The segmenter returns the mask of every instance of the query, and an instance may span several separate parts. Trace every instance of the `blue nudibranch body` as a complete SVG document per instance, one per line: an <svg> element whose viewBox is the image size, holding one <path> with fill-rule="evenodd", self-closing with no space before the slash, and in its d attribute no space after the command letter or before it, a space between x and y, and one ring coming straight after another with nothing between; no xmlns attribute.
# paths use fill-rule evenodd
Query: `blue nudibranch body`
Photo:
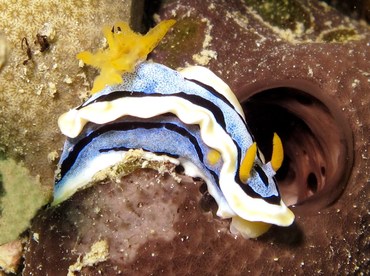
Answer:
<svg viewBox="0 0 370 276"><path fill-rule="evenodd" d="M280 161L262 162L256 151L256 146L246 124L241 106L228 86L212 72L203 67L190 67L182 71L178 72L156 63L141 62L133 73L125 73L121 84L107 86L80 106L62 115L58 122L62 132L68 137L60 162L60 177L55 184L54 204L58 204L89 183L94 174L117 163L129 149L140 149L162 156L167 156L171 162L182 165L187 175L203 178L207 184L209 193L214 197L219 207L217 215L223 218L232 218L231 229L245 236L254 237L266 232L270 224L288 226L294 221L294 215L281 200L274 178L276 167Z"/></svg>

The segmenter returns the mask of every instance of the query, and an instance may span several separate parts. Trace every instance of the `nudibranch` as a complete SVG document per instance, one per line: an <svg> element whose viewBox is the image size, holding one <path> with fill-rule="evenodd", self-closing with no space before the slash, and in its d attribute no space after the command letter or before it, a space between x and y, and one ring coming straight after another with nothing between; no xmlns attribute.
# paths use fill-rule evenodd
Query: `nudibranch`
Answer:
<svg viewBox="0 0 370 276"><path fill-rule="evenodd" d="M60 116L58 123L62 133L68 137L59 164L59 175L55 184L53 205L58 204L89 184L95 174L120 162L130 149L140 149L172 163L183 166L185 174L194 177L201 177L206 182L208 190L218 204L217 215L223 218L232 218L231 227L232 232L238 232L247 237L256 237L267 231L271 224L287 226L293 222L294 215L281 199L274 177L276 171L282 163L283 151L279 137L275 134L273 140L273 154L270 162L264 163L246 123L242 108L229 86L208 69L194 65L178 72L163 65L152 62L143 61L138 63L133 71L127 70L121 75L120 83L107 83L104 88L81 105Z"/></svg>

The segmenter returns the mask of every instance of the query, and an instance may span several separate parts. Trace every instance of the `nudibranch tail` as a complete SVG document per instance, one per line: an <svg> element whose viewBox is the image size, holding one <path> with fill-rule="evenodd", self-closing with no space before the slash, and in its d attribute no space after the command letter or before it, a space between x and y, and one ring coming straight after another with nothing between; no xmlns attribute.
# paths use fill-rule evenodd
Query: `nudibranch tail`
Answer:
<svg viewBox="0 0 370 276"><path fill-rule="evenodd" d="M241 163L239 172L239 176L242 182L244 183L249 179L251 171L253 167L257 152L257 147L256 142L254 142L247 151L245 156Z"/></svg>
<svg viewBox="0 0 370 276"><path fill-rule="evenodd" d="M154 27L145 35L133 32L125 22L119 22L112 28L106 27L102 30L105 36L109 47L106 49L97 51L95 54L85 51L78 54L77 58L81 60L85 63L100 69L101 73L95 80L91 93L93 94L103 89L107 85L120 84L122 81L121 75L126 72L133 72L134 69L137 63L145 60L150 52L155 48L171 27L175 24L176 20L164 20Z"/></svg>
<svg viewBox="0 0 370 276"><path fill-rule="evenodd" d="M273 138L273 147L271 161L271 165L274 171L276 172L281 166L283 162L284 155L283 146L280 138L277 133L274 133Z"/></svg>
<svg viewBox="0 0 370 276"><path fill-rule="evenodd" d="M244 238L255 238L265 233L269 230L272 225L267 223L261 222L253 222L245 220L237 216L236 216L232 218L232 223L231 221L230 229L231 233L238 234L240 233Z"/></svg>

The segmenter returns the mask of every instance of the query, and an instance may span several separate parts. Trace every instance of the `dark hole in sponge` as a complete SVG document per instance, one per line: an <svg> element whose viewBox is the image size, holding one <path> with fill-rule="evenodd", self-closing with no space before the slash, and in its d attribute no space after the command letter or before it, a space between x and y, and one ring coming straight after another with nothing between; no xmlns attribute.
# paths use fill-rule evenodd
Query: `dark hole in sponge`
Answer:
<svg viewBox="0 0 370 276"><path fill-rule="evenodd" d="M206 183L203 183L199 188L199 190L203 195L208 191Z"/></svg>
<svg viewBox="0 0 370 276"><path fill-rule="evenodd" d="M307 178L307 185L308 189L312 191L314 193L316 193L318 188L318 181L315 174L314 173L310 173Z"/></svg>
<svg viewBox="0 0 370 276"><path fill-rule="evenodd" d="M218 206L214 198L209 194L208 189L206 183L203 183L199 188L199 190L202 195L202 197L199 203L201 208L204 212L212 212L213 216L216 217L216 214Z"/></svg>
<svg viewBox="0 0 370 276"><path fill-rule="evenodd" d="M179 174L183 174L185 170L183 166L179 165L175 167L175 172Z"/></svg>
<svg viewBox="0 0 370 276"><path fill-rule="evenodd" d="M324 177L325 175L326 169L324 168L326 167L321 167L321 173Z"/></svg>
<svg viewBox="0 0 370 276"><path fill-rule="evenodd" d="M308 212L319 210L331 203L339 197L345 186L350 173L353 159L352 146L352 132L336 104L335 99L326 97L325 92L304 81L292 80L288 86L281 86L282 81L275 86L267 82L244 87L236 92L246 115L246 119L251 132L255 138L258 146L265 156L266 162L270 161L272 153L272 139L274 131L278 134L283 142L284 152L284 160L282 166L278 171L276 177L282 198L287 205L294 205L297 211Z"/></svg>

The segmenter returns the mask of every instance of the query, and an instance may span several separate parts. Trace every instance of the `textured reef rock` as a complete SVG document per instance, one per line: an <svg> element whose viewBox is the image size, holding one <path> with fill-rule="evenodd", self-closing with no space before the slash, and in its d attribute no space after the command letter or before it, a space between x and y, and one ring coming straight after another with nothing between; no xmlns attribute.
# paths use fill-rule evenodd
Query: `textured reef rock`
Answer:
<svg viewBox="0 0 370 276"><path fill-rule="evenodd" d="M76 106L87 96L90 89L90 81L96 72L92 71L88 72L79 66L75 55L83 49L94 48L98 45L103 46L106 42L101 39L101 29L103 25L113 24L121 19L130 22L132 9L136 19L142 19L141 15L130 1L56 1L52 0L16 1L0 0L0 9L3 13L0 25L0 150L8 156L17 160L22 160L25 164L35 175L39 175L43 185L51 185L55 169L50 164L53 160L57 160L58 152L63 143L63 139L57 127L57 118L69 106ZM137 6L143 1L135 1Z"/></svg>
<svg viewBox="0 0 370 276"><path fill-rule="evenodd" d="M194 64L206 65L225 80L237 94L245 109L249 122L259 144L268 157L270 150L264 139L274 131L281 134L286 152L286 162L278 177L280 187L296 213L296 223L288 228L273 227L266 235L256 240L246 240L229 234L227 221L222 221L213 216L214 205L201 183L183 176L160 174L156 170L141 169L116 181L107 181L76 194L56 209L46 210L35 219L26 256L25 274L43 275L52 271L54 276L80 272L90 275L108 274L225 274L270 274L277 273L317 275L340 275L369 274L369 181L370 96L367 92L369 85L369 27L363 22L353 21L321 2L301 0L275 1L168 1L159 12L159 17L163 19L175 17L179 22L152 58L173 68ZM62 140L55 127L52 134L56 142ZM66 109L64 105L56 110L55 118ZM54 149L54 141L49 141L50 149ZM28 141L23 135L18 142Z"/></svg>

